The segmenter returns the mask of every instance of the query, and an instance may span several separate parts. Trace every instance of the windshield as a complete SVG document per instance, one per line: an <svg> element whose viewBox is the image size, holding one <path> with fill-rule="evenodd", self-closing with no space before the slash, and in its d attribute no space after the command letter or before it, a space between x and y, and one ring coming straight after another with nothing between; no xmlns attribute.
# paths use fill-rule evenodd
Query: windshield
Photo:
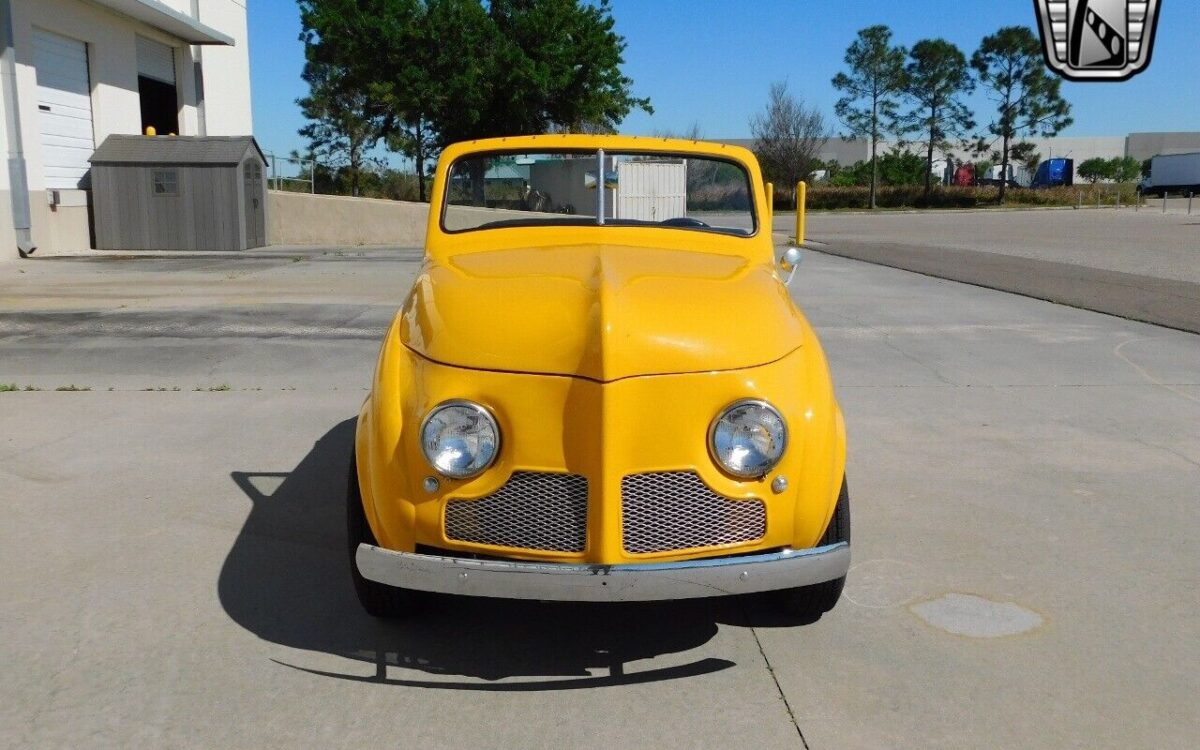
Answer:
<svg viewBox="0 0 1200 750"><path fill-rule="evenodd" d="M606 225L664 227L751 237L756 230L749 176L745 168L736 162L682 153L632 153L547 151L535 153L475 154L455 161L449 171L442 216L442 230L452 233L505 227Z"/></svg>

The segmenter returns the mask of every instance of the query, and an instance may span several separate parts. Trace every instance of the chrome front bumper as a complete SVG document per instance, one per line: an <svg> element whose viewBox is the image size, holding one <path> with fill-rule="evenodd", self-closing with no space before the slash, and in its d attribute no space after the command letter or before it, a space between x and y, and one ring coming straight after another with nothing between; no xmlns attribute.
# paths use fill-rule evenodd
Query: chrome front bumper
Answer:
<svg viewBox="0 0 1200 750"><path fill-rule="evenodd" d="M397 552L361 543L356 551L356 563L361 574L371 581L413 590L482 597L560 601L652 601L710 597L762 592L817 584L845 576L850 566L850 548L846 542L821 547L748 556L703 559L683 562L616 565L563 564L520 561L482 560Z"/></svg>

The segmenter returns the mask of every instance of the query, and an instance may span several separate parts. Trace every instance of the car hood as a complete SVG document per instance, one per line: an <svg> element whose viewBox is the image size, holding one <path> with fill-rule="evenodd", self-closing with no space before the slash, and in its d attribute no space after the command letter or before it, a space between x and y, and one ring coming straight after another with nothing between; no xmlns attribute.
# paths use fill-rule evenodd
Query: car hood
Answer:
<svg viewBox="0 0 1200 750"><path fill-rule="evenodd" d="M770 267L734 255L614 245L579 245L477 252L452 256L447 263L426 265L401 313L400 337L407 346L433 361L470 368L583 377L604 382L633 376L737 369L764 364L782 358L800 345L803 333L799 315Z"/></svg>

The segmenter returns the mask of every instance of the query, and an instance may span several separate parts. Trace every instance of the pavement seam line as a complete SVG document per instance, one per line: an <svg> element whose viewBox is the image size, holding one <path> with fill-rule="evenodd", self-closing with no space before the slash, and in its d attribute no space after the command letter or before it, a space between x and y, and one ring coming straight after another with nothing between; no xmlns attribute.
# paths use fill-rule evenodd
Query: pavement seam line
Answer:
<svg viewBox="0 0 1200 750"><path fill-rule="evenodd" d="M784 705L790 719L805 750L811 750L799 725L793 709L783 690L776 674L766 654L755 628L750 625L749 629L755 641L760 654L775 686L778 694Z"/></svg>

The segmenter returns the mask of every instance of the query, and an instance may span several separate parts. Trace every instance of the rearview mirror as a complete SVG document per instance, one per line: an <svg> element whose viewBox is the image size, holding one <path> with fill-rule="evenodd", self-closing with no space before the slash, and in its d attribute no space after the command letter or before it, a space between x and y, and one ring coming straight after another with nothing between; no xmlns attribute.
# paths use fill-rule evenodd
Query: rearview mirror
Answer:
<svg viewBox="0 0 1200 750"><path fill-rule="evenodd" d="M800 249L796 247L789 247L783 254L779 261L780 270L788 274L785 283L790 285L795 275L802 258L802 254Z"/></svg>

